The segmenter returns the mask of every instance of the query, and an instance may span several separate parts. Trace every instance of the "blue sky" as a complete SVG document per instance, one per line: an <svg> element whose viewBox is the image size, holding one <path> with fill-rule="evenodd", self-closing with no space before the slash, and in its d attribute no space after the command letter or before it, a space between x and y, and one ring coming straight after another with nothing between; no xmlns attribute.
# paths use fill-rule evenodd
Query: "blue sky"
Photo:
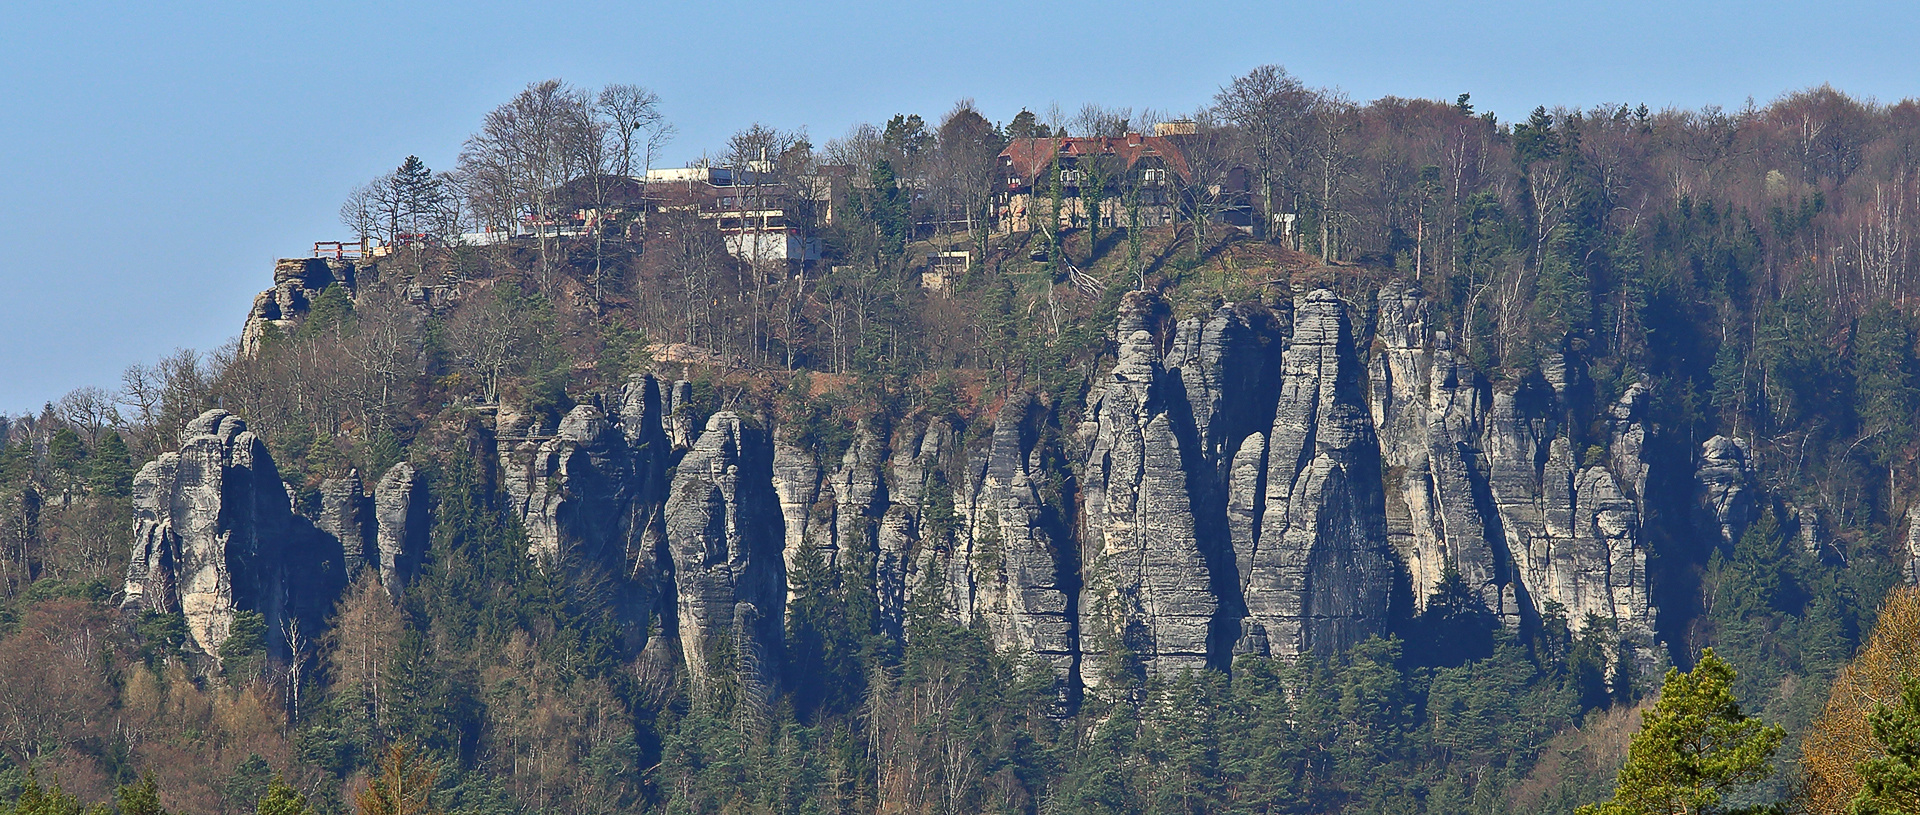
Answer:
<svg viewBox="0 0 1920 815"><path fill-rule="evenodd" d="M0 413L27 412L77 386L115 386L121 369L182 347L212 349L237 333L254 294L269 285L273 259L306 253L312 241L343 237L335 212L346 191L414 154L444 170L481 117L529 82L556 76L583 86L626 81L655 89L679 133L663 164L685 163L752 122L808 130L817 145L859 123L915 111L933 120L964 97L997 122L1056 102L1190 111L1235 75L1263 63L1280 63L1312 86L1338 86L1362 102L1385 95L1450 99L1462 92L1508 121L1539 105L1736 106L1824 82L1883 102L1920 95L1920 12L1908 4L1743 2L1173 3L599 3L332 3L15 3L0 18L0 331Z"/></svg>

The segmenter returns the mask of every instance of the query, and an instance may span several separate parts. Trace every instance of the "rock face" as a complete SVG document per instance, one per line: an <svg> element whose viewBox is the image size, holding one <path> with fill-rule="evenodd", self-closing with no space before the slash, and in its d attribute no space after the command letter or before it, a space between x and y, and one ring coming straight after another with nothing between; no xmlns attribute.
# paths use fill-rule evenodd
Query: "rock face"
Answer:
<svg viewBox="0 0 1920 815"><path fill-rule="evenodd" d="M1284 357L1280 400L1268 441L1265 507L1246 579L1248 615L1263 627L1273 650L1283 653L1332 652L1387 630L1395 568L1387 547L1379 449L1364 401L1363 369L1354 346L1348 306L1329 292L1319 290L1297 305L1293 337Z"/></svg>
<svg viewBox="0 0 1920 815"><path fill-rule="evenodd" d="M598 407L582 404L565 415L553 436L538 440L528 438L510 459L514 469L504 475L510 483L526 485L510 492L523 502L516 506L524 521L533 557L551 566L567 560L599 565L624 576L633 513L624 509L633 505L636 480L627 439Z"/></svg>
<svg viewBox="0 0 1920 815"><path fill-rule="evenodd" d="M1156 675L1206 667L1209 655L1209 635L1221 608L1196 528L1195 502L1189 488L1189 470L1198 468L1200 455L1192 414L1160 364L1150 332L1122 321L1118 363L1089 407L1091 446L1083 472L1082 550L1087 578L1080 609L1083 654L1099 659L1122 647Z"/></svg>
<svg viewBox="0 0 1920 815"><path fill-rule="evenodd" d="M1371 338L1358 334L1356 306L1322 290L1294 302L1290 331L1265 307L1232 306L1178 323L1160 355L1154 304L1137 295L1123 305L1116 329L1117 365L1095 386L1077 436L1086 452L1077 474L1079 572L1050 580L1028 578L1029 593L1080 580L1078 653L1093 660L1124 652L1148 675L1166 675L1202 665L1226 666L1236 654L1331 653L1394 627L1420 610L1444 575L1455 573L1511 626L1560 608L1578 628L1591 614L1617 621L1624 633L1650 644L1653 621L1640 528L1646 480L1644 386L1632 386L1604 415L1605 437L1576 443L1572 410L1588 386L1579 359L1563 355L1530 380L1497 389L1462 365L1447 334L1428 329L1422 295L1405 285L1380 291ZM1082 681L1098 686L1101 671L1082 668Z"/></svg>
<svg viewBox="0 0 1920 815"><path fill-rule="evenodd" d="M1723 436L1714 436L1703 443L1695 474L1699 490L1698 503L1703 527L1718 530L1723 543L1730 545L1741 537L1756 515L1757 507L1753 492L1754 476L1751 463L1751 447L1745 440Z"/></svg>
<svg viewBox="0 0 1920 815"><path fill-rule="evenodd" d="M373 507L365 494L358 470L353 470L345 478L325 479L320 486L321 510L315 524L320 530L332 536L342 548L346 574L351 578L364 566L371 564L378 569L379 560L372 534L375 530L371 515Z"/></svg>
<svg viewBox="0 0 1920 815"><path fill-rule="evenodd" d="M283 633L289 620L299 619L309 632L319 630L344 580L345 555L334 538L293 513L287 491L263 442L238 418L222 410L210 410L188 424L179 436L180 448L145 465L136 476L134 490L134 543L124 595L124 607L183 614L191 647L216 659L237 611L253 611L264 616L271 648L284 651Z"/></svg>
<svg viewBox="0 0 1920 815"><path fill-rule="evenodd" d="M954 552L953 565L961 602L954 605L963 620L984 622L996 646L1036 656L1052 665L1064 677L1078 669L1081 642L1077 621L1078 563L1059 505L1066 495L1045 493L1049 474L1042 460L1046 451L1041 439L1046 411L1030 396L1016 394L1000 410L988 445L969 454L961 504L965 532L960 551Z"/></svg>
<svg viewBox="0 0 1920 815"><path fill-rule="evenodd" d="M942 614L985 631L995 646L1050 665L1066 702L1080 689L1231 665L1235 655L1330 655L1370 636L1406 632L1439 584L1456 579L1510 627L1562 613L1576 629L1593 617L1612 619L1625 636L1649 646L1654 626L1643 534L1651 472L1646 387L1635 384L1603 403L1577 352L1550 355L1535 372L1494 382L1473 370L1451 336L1432 327L1424 295L1408 284L1388 284L1370 302L1314 290L1285 302L1228 304L1177 321L1154 295L1133 292L1121 303L1113 333L1114 363L1094 380L1082 411L1016 392L984 417L858 421L840 438L704 407L692 384L636 376L620 392L594 396L556 421L500 407L491 430L497 485L523 524L539 567L587 575L612 598L633 646L660 664L678 662L698 692L731 665L751 694L770 701L778 691L787 608L820 581L869 586L877 631L909 638L918 615ZM382 474L369 497L358 473L325 482L314 522L295 515L263 446L234 418L215 410L188 427L180 450L143 468L136 484L137 541L128 580L128 605L186 612L197 649L216 654L236 610L258 610L270 620L322 618L346 576L370 567L397 598L422 562L428 530L426 485L406 463ZM1753 518L1756 488L1745 442L1719 437L1706 442L1696 472L1698 519L1731 542ZM245 344L254 350L271 327L292 328L327 284L354 285L351 263L285 260L248 322Z"/></svg>
<svg viewBox="0 0 1920 815"><path fill-rule="evenodd" d="M389 594L397 599L416 575L426 551L429 528L428 505L422 484L413 466L401 461L388 470L375 487L373 498L373 514L376 524L376 556L380 577Z"/></svg>
<svg viewBox="0 0 1920 815"><path fill-rule="evenodd" d="M706 684L722 637L731 637L744 685L766 695L777 680L784 626L785 576L783 557L784 532L778 497L772 487L772 442L766 433L731 412L715 413L678 466L664 509L666 541L671 554L678 611L679 643L697 690Z"/></svg>
<svg viewBox="0 0 1920 815"><path fill-rule="evenodd" d="M1909 508L1906 518L1907 523L1903 543L1902 578L1908 586L1920 586L1920 503Z"/></svg>
<svg viewBox="0 0 1920 815"><path fill-rule="evenodd" d="M1389 523L1400 559L1406 564L1417 608L1448 568L1456 571L1509 626L1558 606L1578 628L1590 613L1619 622L1622 631L1649 645L1653 622L1640 529L1648 471L1644 458L1646 387L1634 383L1605 414L1606 437L1589 440L1576 461L1572 412L1586 383L1579 361L1563 354L1551 359L1540 376L1495 388L1463 369L1445 332L1426 332L1421 297L1406 287L1389 287L1380 294L1377 352L1371 365L1374 421L1379 430L1389 486ZM1604 461L1590 454L1604 445Z"/></svg>
<svg viewBox="0 0 1920 815"><path fill-rule="evenodd" d="M1371 407L1387 476L1386 517L1389 540L1408 572L1416 609L1424 608L1427 591L1440 581L1447 567L1455 570L1491 609L1509 616L1516 614L1511 557L1500 534L1489 534L1488 520L1493 504L1480 451L1489 401L1469 372L1463 375L1446 332L1427 333L1424 303L1416 290L1392 286L1380 292L1376 352L1370 363Z"/></svg>
<svg viewBox="0 0 1920 815"><path fill-rule="evenodd" d="M309 258L279 259L274 269L274 287L257 295L242 331L241 352L250 357L259 351L262 342L270 330L289 331L294 330L309 311L312 302L330 285L339 284L351 295L356 285L356 266L352 261L337 259Z"/></svg>

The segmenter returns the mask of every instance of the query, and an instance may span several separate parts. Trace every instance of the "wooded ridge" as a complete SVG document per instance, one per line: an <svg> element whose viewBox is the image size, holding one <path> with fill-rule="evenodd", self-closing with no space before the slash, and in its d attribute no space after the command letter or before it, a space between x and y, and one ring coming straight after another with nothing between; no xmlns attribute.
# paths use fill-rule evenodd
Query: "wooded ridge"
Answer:
<svg viewBox="0 0 1920 815"><path fill-rule="evenodd" d="M485 118L454 171L436 175L415 157L355 192L341 213L355 240L280 263L226 349L177 353L5 423L0 465L0 795L19 812L78 812L84 800L131 811L1196 812L1565 812L1613 796L1608 813L1684 799L1706 809L1783 802L1836 813L1857 793L1898 801L1901 651L1920 563L1915 245L1920 103L1872 104L1823 86L1739 110L1544 109L1507 124L1459 99L1352 101L1267 66L1235 79L1189 115L1098 108L994 124L964 102L937 123L906 114L813 148L806 135L752 125L700 168L651 168L671 129L645 88L538 82ZM1695 724L1747 740L1710 794L1646 780L1680 772L1659 740Z"/></svg>

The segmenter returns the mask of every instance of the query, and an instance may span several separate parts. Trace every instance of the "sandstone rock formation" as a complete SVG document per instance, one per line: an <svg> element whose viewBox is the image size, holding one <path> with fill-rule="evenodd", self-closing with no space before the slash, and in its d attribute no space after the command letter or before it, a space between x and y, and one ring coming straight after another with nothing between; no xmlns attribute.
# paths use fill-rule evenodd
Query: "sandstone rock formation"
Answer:
<svg viewBox="0 0 1920 815"><path fill-rule="evenodd" d="M413 466L403 461L391 467L376 485L373 497L373 514L376 524L375 554L381 580L390 595L397 599L416 575L426 552L429 528L428 507L423 485Z"/></svg>
<svg viewBox="0 0 1920 815"><path fill-rule="evenodd" d="M378 568L379 559L372 534L375 530L371 517L372 508L363 488L363 483L356 469L344 477L324 480L320 486L321 508L314 525L337 540L343 551L345 573L351 578L364 566L371 564Z"/></svg>
<svg viewBox="0 0 1920 815"><path fill-rule="evenodd" d="M1297 303L1291 343L1284 353L1279 402L1267 442L1266 495L1253 550L1244 555L1250 570L1242 577L1249 617L1256 621L1276 654L1331 653L1389 629L1389 600L1397 570L1387 543L1379 447L1365 402L1363 372L1346 303L1329 292L1316 290Z"/></svg>
<svg viewBox="0 0 1920 815"><path fill-rule="evenodd" d="M1424 301L1415 289L1396 285L1380 292L1376 352L1370 362L1371 407L1387 476L1387 535L1408 572L1416 609L1424 608L1428 590L1438 583L1447 567L1458 572L1492 610L1510 616L1518 612L1513 599L1511 556L1501 536L1488 534L1488 516L1492 502L1479 454L1489 400L1471 373L1462 370L1446 332L1427 333Z"/></svg>
<svg viewBox="0 0 1920 815"><path fill-rule="evenodd" d="M344 580L344 555L335 540L292 512L287 490L263 442L237 417L217 408L201 415L181 430L179 452L164 454L138 471L134 488L134 544L124 594L124 607L183 614L191 648L216 659L237 611L254 611L264 616L271 646L281 650L287 622L299 619L309 632L319 630Z"/></svg>
<svg viewBox="0 0 1920 815"><path fill-rule="evenodd" d="M522 522L540 568L587 571L614 596L631 641L661 663L678 662L699 689L722 663L740 667L748 691L770 700L777 687L786 608L804 586L788 578L806 567L870 587L881 632L907 638L914 610L936 609L986 631L994 645L1052 666L1064 699L1121 671L1152 677L1229 664L1236 655L1332 654L1372 635L1400 632L1446 575L1456 575L1510 627L1560 612L1577 628L1596 615L1645 645L1654 627L1643 532L1651 473L1646 386L1634 383L1593 416L1595 384L1578 353L1551 354L1530 374L1494 381L1473 370L1451 336L1433 328L1419 289L1396 282L1367 302L1316 290L1281 303L1231 303L1175 321L1154 294L1128 294L1113 329L1114 364L1093 382L1076 429L1061 431L1067 407L1015 392L970 431L943 418L865 419L831 449L808 430L704 410L691 383L639 376L554 420L499 407L491 430L499 489ZM199 649L215 652L235 608L257 608L282 618L331 603L332 595L285 564L328 557L333 582L365 565L398 597L422 560L428 531L426 487L410 465L395 465L367 495L358 473L325 482L314 525L294 516L262 447L236 420L215 411L190 427L181 452L150 464L137 482L140 541L128 579L129 605L187 610ZM1729 541L1752 519L1754 482L1744 442L1719 437L1707 443L1697 471L1699 515ZM351 263L287 261L248 324L255 345L269 324L289 328L325 284L353 284Z"/></svg>
<svg viewBox="0 0 1920 815"><path fill-rule="evenodd" d="M1070 676L1078 669L1080 640L1075 604L1079 578L1077 558L1058 503L1066 496L1042 493L1049 474L1042 465L1043 446L1039 437L1046 411L1031 397L1023 394L1010 397L997 416L989 443L969 453L960 502L965 531L962 549L953 558L963 602L956 605L963 619L984 621L996 647L1036 656L1052 665L1062 676Z"/></svg>
<svg viewBox="0 0 1920 815"><path fill-rule="evenodd" d="M1920 503L1909 508L1906 517L1906 526L1902 550L1898 553L1904 557L1900 564L1902 577L1905 583L1910 586L1920 586Z"/></svg>
<svg viewBox="0 0 1920 815"><path fill-rule="evenodd" d="M1194 416L1161 367L1150 332L1122 321L1121 331L1132 329L1120 342L1117 365L1089 406L1091 447L1083 473L1082 549L1086 579L1080 610L1083 654L1097 659L1122 646L1154 674L1169 674L1205 667L1209 656L1209 635L1221 605L1196 530L1195 503L1189 489L1189 472L1200 458L1193 426Z"/></svg>
<svg viewBox="0 0 1920 815"><path fill-rule="evenodd" d="M241 336L241 352L249 357L259 352L262 341L270 330L293 331L308 312L312 303L329 285L338 284L352 294L356 284L356 266L353 261L327 258L292 258L279 260L274 269L274 287L257 295L245 323Z"/></svg>
<svg viewBox="0 0 1920 815"><path fill-rule="evenodd" d="M1751 463L1751 448L1746 440L1717 435L1703 443L1695 474L1702 524L1708 530L1718 529L1722 542L1729 545L1738 540L1756 516L1757 508L1753 487L1755 479Z"/></svg>
<svg viewBox="0 0 1920 815"><path fill-rule="evenodd" d="M667 547L671 553L678 612L679 643L697 690L706 684L719 642L729 636L742 659L737 663L745 686L766 692L777 679L784 627L785 573L782 557L784 538L778 498L772 487L772 443L766 432L731 412L715 413L678 466L664 508Z"/></svg>

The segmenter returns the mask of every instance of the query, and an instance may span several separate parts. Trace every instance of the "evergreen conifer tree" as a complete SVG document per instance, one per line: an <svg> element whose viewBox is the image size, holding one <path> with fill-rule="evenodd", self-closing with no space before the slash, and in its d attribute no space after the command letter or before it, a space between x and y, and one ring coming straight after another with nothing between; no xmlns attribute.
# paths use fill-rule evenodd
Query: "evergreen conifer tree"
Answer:
<svg viewBox="0 0 1920 815"><path fill-rule="evenodd" d="M265 794L259 800L256 811L257 815L310 815L313 811L305 797L285 781L283 777L276 775L271 780Z"/></svg>
<svg viewBox="0 0 1920 815"><path fill-rule="evenodd" d="M123 437L116 431L110 431L99 443L91 458L91 472L88 483L95 494L112 497L125 497L130 495L134 472L129 449Z"/></svg>
<svg viewBox="0 0 1920 815"><path fill-rule="evenodd" d="M1858 771L1864 784L1849 805L1851 815L1891 815L1920 812L1920 678L1905 675L1902 679L1903 689L1898 704L1894 706L1880 705L1869 717L1873 735L1885 752L1860 764Z"/></svg>
<svg viewBox="0 0 1920 815"><path fill-rule="evenodd" d="M1726 811L1722 805L1726 793L1766 778L1772 774L1771 759L1785 736L1784 730L1743 713L1731 690L1737 672L1709 648L1691 673L1668 670L1657 705L1644 714L1642 726L1630 744L1627 761L1619 773L1612 800L1580 808L1580 815L1639 815L1655 813L1684 813L1691 815Z"/></svg>

